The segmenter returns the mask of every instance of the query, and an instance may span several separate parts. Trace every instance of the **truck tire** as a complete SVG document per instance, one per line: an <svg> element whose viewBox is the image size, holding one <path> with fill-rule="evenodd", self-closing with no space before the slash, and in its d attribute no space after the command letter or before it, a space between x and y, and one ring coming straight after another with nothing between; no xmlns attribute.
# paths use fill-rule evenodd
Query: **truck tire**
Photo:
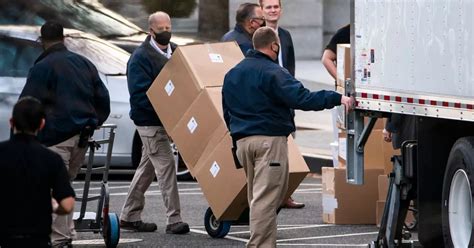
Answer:
<svg viewBox="0 0 474 248"><path fill-rule="evenodd" d="M445 246L450 248L465 247L474 247L474 237L472 228L474 213L473 199L474 185L473 181L474 177L474 137L465 137L458 139L451 150L448 160L444 177L442 199L442 227Z"/></svg>
<svg viewBox="0 0 474 248"><path fill-rule="evenodd" d="M172 142L171 146L174 158L175 158L175 162L177 178L180 181L185 181L192 180L193 178L188 169L181 156L176 148L176 147ZM131 159L132 161L132 168L135 170L139 165L141 159L142 151L142 143L139 135L136 131L133 139Z"/></svg>

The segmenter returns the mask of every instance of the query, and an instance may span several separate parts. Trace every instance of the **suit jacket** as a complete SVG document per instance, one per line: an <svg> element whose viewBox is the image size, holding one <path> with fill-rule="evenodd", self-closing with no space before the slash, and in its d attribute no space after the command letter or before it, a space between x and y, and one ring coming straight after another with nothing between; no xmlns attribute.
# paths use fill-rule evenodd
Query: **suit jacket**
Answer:
<svg viewBox="0 0 474 248"><path fill-rule="evenodd" d="M282 57L282 63L283 67L287 69L293 77L294 75L295 77L295 57L294 48L291 35L290 34L287 30L280 27L278 29L278 33L281 45Z"/></svg>

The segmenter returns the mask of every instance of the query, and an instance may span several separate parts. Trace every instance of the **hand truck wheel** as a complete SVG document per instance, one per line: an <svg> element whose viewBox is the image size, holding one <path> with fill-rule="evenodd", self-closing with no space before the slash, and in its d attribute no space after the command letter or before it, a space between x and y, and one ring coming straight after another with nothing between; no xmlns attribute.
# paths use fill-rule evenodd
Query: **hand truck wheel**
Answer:
<svg viewBox="0 0 474 248"><path fill-rule="evenodd" d="M104 220L103 235L106 246L106 247L110 248L114 248L118 245L120 237L120 232L119 217L114 213L109 213L108 215L104 216Z"/></svg>
<svg viewBox="0 0 474 248"><path fill-rule="evenodd" d="M226 236L230 230L231 225L231 221L218 221L215 217L210 207L206 211L204 218L205 229L209 235L210 236L214 238L222 238Z"/></svg>

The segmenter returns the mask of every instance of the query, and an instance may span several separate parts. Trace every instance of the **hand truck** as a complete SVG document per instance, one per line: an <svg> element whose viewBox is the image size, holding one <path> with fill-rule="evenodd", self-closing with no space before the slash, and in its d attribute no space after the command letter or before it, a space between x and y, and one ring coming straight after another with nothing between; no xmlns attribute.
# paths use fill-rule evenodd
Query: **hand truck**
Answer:
<svg viewBox="0 0 474 248"><path fill-rule="evenodd" d="M101 233L105 241L106 247L115 247L118 245L120 237L120 228L118 215L114 213L109 213L109 198L108 177L112 152L115 135L115 130L117 126L114 124L104 124L97 129L108 130L108 137L100 140L96 140L90 139L88 143L89 152L87 168L81 168L81 173L85 173L84 186L82 196L76 196L76 200L81 202L80 212L75 212L74 215L75 228L77 232L88 232ZM91 181L91 176L93 172L98 173L103 173L101 191L99 195L93 195L89 196L90 185ZM97 167L93 167L95 150L99 148L103 144L107 144L107 152L104 166ZM87 208L87 203L98 200L97 208L97 212L86 212Z"/></svg>

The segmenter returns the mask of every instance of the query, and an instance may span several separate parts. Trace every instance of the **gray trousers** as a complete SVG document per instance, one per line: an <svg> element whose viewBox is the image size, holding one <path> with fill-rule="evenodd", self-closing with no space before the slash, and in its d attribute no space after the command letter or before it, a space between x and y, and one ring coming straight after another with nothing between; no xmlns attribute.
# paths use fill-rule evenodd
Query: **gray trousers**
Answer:
<svg viewBox="0 0 474 248"><path fill-rule="evenodd" d="M276 137L264 136L250 136L237 141L237 157L243 166L247 176L248 196L248 200L250 208L250 239L246 247L276 247L277 221L277 210L283 201L288 188L289 173L288 164L288 154L287 137L281 136Z"/></svg>
<svg viewBox="0 0 474 248"><path fill-rule="evenodd" d="M149 187L156 175L166 210L167 220L167 224L171 224L182 221L180 213L180 203L177 184L175 163L168 136L164 128L160 126L138 126L137 129L143 144L141 161L135 173L129 189L125 203L123 207L120 219L124 221L131 222L140 221L142 212L145 204L145 192Z"/></svg>
<svg viewBox="0 0 474 248"><path fill-rule="evenodd" d="M56 145L49 147L49 149L59 154L62 158L68 170L68 174L71 181L74 180L83 164L87 150L87 148L78 148L79 134L69 139ZM66 215L60 215L52 214L52 222L53 220L52 229L51 240L53 246L59 244L60 242L76 238L76 233L74 229L73 213Z"/></svg>

